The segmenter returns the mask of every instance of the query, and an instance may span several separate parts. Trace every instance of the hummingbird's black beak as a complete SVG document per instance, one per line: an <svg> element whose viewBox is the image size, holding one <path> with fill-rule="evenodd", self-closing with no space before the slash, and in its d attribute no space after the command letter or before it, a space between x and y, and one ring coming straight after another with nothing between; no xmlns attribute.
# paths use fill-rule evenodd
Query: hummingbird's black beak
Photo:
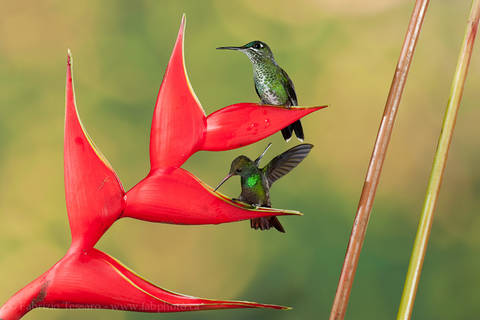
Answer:
<svg viewBox="0 0 480 320"><path fill-rule="evenodd" d="M234 175L231 173L227 175L219 184L214 190L215 193L219 187Z"/></svg>
<svg viewBox="0 0 480 320"><path fill-rule="evenodd" d="M215 49L222 50L241 50L245 48L243 46L241 47L227 46L225 47L218 47Z"/></svg>

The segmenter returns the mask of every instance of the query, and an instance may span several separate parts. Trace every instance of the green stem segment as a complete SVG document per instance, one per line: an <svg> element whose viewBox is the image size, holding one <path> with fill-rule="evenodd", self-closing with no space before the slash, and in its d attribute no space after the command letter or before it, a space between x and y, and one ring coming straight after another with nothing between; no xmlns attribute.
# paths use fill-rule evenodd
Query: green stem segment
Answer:
<svg viewBox="0 0 480 320"><path fill-rule="evenodd" d="M428 241L433 220L433 216L437 201L447 159L449 149L455 125L457 113L462 96L473 47L478 27L480 12L480 0L473 0L471 11L456 69L452 84L451 91L435 156L422 212L414 245L404 288L398 313L397 320L403 320L410 319L418 285Z"/></svg>
<svg viewBox="0 0 480 320"><path fill-rule="evenodd" d="M357 210L339 281L329 320L339 320L344 319L356 270L368 223L383 165L393 129L396 116L417 42L429 2L429 0L416 0L401 51L388 96L380 126L375 143Z"/></svg>

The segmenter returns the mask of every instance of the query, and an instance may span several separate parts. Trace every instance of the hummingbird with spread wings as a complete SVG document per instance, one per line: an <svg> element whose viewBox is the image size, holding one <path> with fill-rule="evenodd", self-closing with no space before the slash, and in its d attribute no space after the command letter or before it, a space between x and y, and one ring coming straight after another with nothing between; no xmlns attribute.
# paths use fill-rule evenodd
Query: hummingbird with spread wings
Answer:
<svg viewBox="0 0 480 320"><path fill-rule="evenodd" d="M238 174L241 178L241 186L242 190L238 199L234 199L256 206L265 207L271 207L270 194L270 189L273 183L280 178L288 173L300 163L309 153L314 146L311 144L300 144L286 151L272 159L265 167L259 169L259 163L271 145L271 142L262 154L254 161L243 155L239 156L233 160L229 173L219 184L215 189L215 192L225 181ZM279 231L285 233L285 230L276 216L271 217L263 217L251 219L251 227L255 229L267 230L273 227Z"/></svg>
<svg viewBox="0 0 480 320"><path fill-rule="evenodd" d="M216 49L229 50L236 50L245 53L252 63L253 67L255 89L257 94L261 100L262 104L275 105L289 107L298 105L297 98L293 82L288 75L276 62L272 52L268 45L261 41L253 41L239 47L230 46L228 47L219 47ZM299 119L297 121L281 130L284 139L288 142L291 139L293 131L298 139L303 142L304 138L303 128Z"/></svg>

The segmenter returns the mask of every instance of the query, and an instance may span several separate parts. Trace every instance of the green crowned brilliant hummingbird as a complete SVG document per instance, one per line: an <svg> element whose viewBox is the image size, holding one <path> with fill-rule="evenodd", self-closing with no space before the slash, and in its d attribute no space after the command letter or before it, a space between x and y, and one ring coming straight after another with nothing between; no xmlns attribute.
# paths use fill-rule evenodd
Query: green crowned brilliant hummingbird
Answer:
<svg viewBox="0 0 480 320"><path fill-rule="evenodd" d="M233 176L237 175L241 176L241 186L242 190L238 199L233 199L247 203L253 206L271 207L270 194L270 188L274 182L289 172L301 162L309 153L313 146L312 144L300 144L286 151L272 159L265 167L259 169L259 163L262 158L271 145L271 142L262 154L254 161L243 155L239 156L233 160L229 173L219 184L215 189L215 191L226 181ZM255 229L267 230L273 227L284 234L285 230L276 216L271 217L263 217L251 219L251 227Z"/></svg>
<svg viewBox="0 0 480 320"><path fill-rule="evenodd" d="M262 104L276 105L289 107L298 105L297 98L293 82L288 75L275 61L272 51L266 43L259 41L253 41L239 47L218 47L217 49L237 50L245 53L252 63L253 67L255 89L257 94L261 100ZM299 119L297 121L281 130L284 139L288 142L292 136L293 131L301 142L304 140L303 128Z"/></svg>

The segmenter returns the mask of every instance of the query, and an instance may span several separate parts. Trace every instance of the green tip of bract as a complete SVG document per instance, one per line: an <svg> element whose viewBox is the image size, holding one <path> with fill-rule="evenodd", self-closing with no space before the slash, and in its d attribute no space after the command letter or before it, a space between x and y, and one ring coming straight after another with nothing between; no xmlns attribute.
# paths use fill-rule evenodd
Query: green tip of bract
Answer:
<svg viewBox="0 0 480 320"><path fill-rule="evenodd" d="M67 51L67 62L70 66L72 62L72 54L70 48L68 48Z"/></svg>

